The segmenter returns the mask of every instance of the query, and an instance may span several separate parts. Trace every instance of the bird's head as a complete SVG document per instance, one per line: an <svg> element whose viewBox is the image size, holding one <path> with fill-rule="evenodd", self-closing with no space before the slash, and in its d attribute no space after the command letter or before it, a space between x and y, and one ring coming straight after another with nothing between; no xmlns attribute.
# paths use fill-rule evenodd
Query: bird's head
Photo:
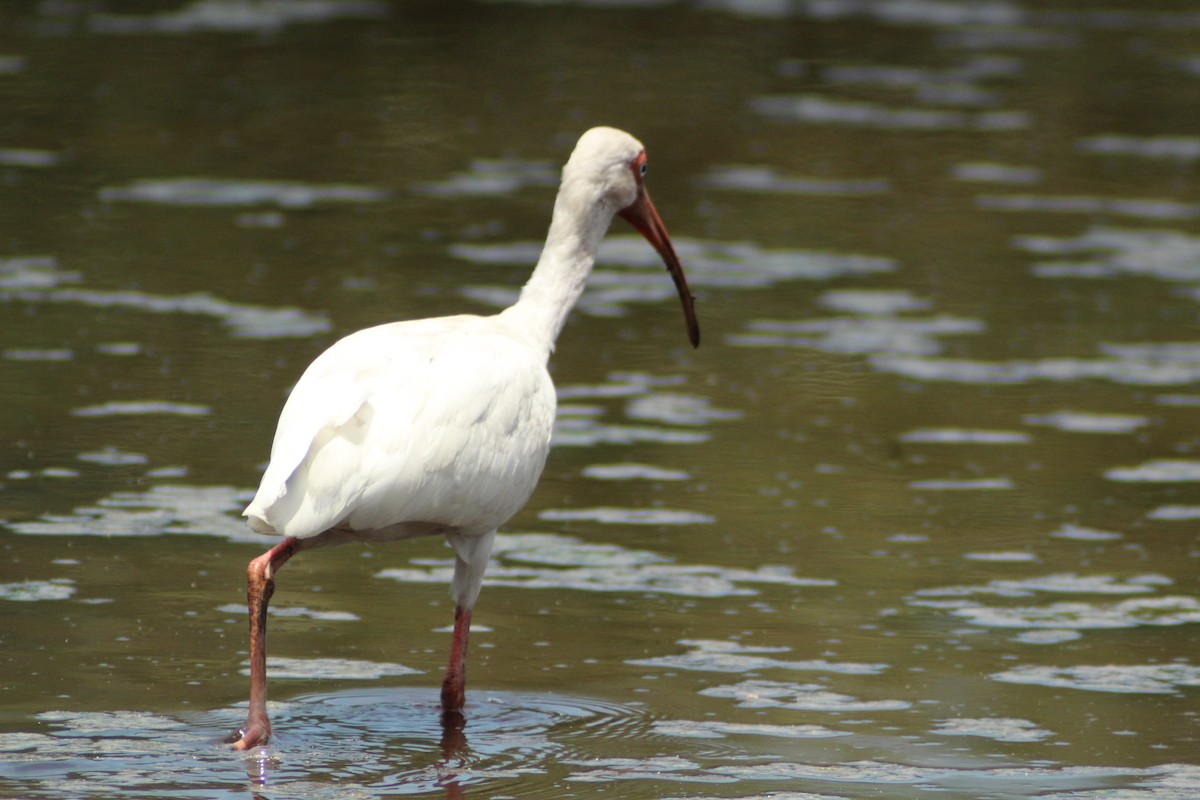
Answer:
<svg viewBox="0 0 1200 800"><path fill-rule="evenodd" d="M579 182L586 189L580 194L603 207L611 214L623 217L649 241L662 258L675 284L681 300L690 342L697 347L699 343L699 330L694 309L694 299L689 290L682 267L666 229L648 195L644 182L647 171L645 147L632 135L612 127L595 127L582 134L563 171L563 185Z"/></svg>
<svg viewBox="0 0 1200 800"><path fill-rule="evenodd" d="M564 169L564 179L586 182L592 190L594 200L612 207L615 214L636 202L640 191L645 191L642 182L646 168L645 151L642 143L626 132L610 127L597 127L589 130L581 136Z"/></svg>

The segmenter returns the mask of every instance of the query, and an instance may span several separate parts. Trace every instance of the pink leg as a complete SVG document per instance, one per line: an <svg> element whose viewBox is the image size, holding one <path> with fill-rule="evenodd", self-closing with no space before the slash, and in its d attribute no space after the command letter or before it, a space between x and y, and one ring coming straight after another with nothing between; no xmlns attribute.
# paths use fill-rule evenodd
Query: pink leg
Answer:
<svg viewBox="0 0 1200 800"><path fill-rule="evenodd" d="M290 557L301 549L301 541L293 537L287 537L272 549L250 562L247 571L247 598L250 622L250 682L249 711L245 725L230 735L225 741L238 750L246 750L266 742L271 732L266 706L266 632L268 603L274 591L274 575Z"/></svg>
<svg viewBox="0 0 1200 800"><path fill-rule="evenodd" d="M459 714L465 702L466 661L469 632L472 612L470 608L456 607L454 631L448 667L442 686L441 699L443 714L448 715Z"/></svg>

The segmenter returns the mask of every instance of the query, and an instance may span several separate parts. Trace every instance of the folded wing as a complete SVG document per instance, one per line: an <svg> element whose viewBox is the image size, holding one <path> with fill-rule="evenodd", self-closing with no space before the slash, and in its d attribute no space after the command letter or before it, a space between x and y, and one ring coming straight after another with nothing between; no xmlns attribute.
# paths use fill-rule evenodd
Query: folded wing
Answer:
<svg viewBox="0 0 1200 800"><path fill-rule="evenodd" d="M337 526L357 530L377 530L405 523L433 524L476 534L496 529L525 503L537 482L549 448L555 404L553 387L545 370L545 357L515 337L500 335L494 319L464 316L385 325L361 331L340 341L314 361L293 390L280 417L269 464L255 498L244 512L254 529L305 538Z"/></svg>

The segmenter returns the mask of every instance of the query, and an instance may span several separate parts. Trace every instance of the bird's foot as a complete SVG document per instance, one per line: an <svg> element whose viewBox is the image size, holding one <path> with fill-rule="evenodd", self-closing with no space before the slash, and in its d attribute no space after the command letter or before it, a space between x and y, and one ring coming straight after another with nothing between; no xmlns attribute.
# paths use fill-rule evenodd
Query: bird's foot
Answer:
<svg viewBox="0 0 1200 800"><path fill-rule="evenodd" d="M244 726L234 731L225 739L225 743L232 745L233 749L244 751L266 743L270 736L270 724L265 721L248 721Z"/></svg>

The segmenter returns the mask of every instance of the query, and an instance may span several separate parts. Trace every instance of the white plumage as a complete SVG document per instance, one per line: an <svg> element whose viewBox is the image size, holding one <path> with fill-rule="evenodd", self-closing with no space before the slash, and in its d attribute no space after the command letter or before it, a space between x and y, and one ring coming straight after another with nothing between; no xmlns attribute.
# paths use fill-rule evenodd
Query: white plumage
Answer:
<svg viewBox="0 0 1200 800"><path fill-rule="evenodd" d="M349 335L324 352L306 371L283 407L267 472L245 513L253 529L306 539L335 528L386 532L382 539L427 534L431 525L475 536L494 530L523 506L535 486L547 456L555 411L555 392L546 369L546 356L498 317L461 316L381 325Z"/></svg>
<svg viewBox="0 0 1200 800"><path fill-rule="evenodd" d="M497 529L523 506L535 487L548 454L555 411L555 394L546 363L567 315L582 292L600 242L614 215L624 216L660 252L679 291L692 344L700 341L691 298L679 261L644 186L645 152L636 138L611 128L594 128L582 136L565 167L545 247L532 276L513 306L494 316L465 315L385 324L354 333L333 344L307 368L283 407L266 471L256 495L244 512L253 530L282 535L283 540L248 566L251 654L250 708L246 723L229 741L242 750L265 741L271 732L266 710L266 607L274 588L274 574L295 552L348 541L381 541L440 534L454 547L456 559L452 590L456 603L454 638L441 696L445 714L459 714L464 701L466 652L470 620Z"/></svg>

